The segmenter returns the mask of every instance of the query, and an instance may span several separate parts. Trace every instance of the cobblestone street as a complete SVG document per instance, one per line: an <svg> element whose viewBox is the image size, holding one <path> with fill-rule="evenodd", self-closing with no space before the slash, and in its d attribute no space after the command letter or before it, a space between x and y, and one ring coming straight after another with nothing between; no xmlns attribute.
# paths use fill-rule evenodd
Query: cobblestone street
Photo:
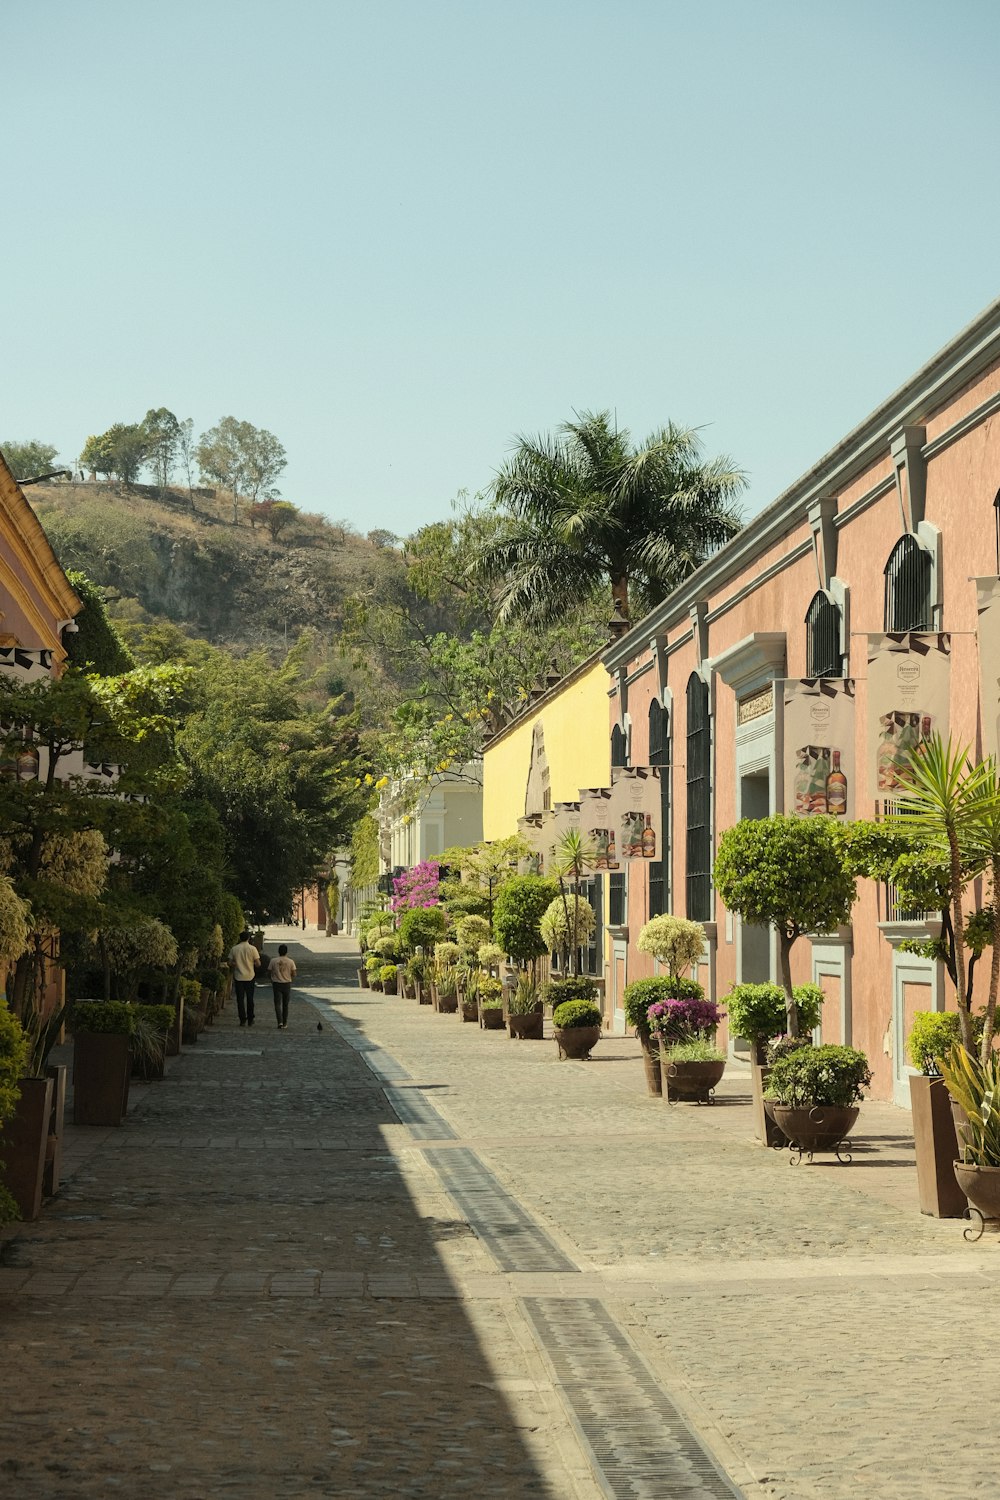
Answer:
<svg viewBox="0 0 1000 1500"><path fill-rule="evenodd" d="M36 1224L10 1227L0 1240L0 1307L8 1382L0 1430L3 1491L21 1500L123 1497L463 1496L766 1496L776 1500L884 1500L985 1495L996 1481L967 1456L970 1430L992 1447L999 1425L989 1390L1000 1262L995 1238L965 1245L959 1223L920 1217L904 1112L866 1106L853 1165L799 1165L753 1144L746 1078L733 1069L715 1108L669 1107L645 1095L636 1043L604 1038L590 1063L557 1062L555 1043L514 1042L408 1001L357 990L349 943L287 934L300 973L287 1032L276 1031L268 990L259 989L256 1028L240 1032L231 1005L156 1085L140 1086L120 1130L69 1130L64 1187Z"/></svg>

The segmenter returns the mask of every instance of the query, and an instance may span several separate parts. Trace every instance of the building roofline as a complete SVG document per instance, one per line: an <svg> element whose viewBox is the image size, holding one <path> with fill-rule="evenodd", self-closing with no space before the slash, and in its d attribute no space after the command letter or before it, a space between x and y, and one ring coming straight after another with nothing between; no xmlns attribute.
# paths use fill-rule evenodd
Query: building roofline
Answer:
<svg viewBox="0 0 1000 1500"><path fill-rule="evenodd" d="M494 747L540 709L552 701L582 676L589 669L602 662L607 647L601 646L564 676L558 682L534 699L527 702L517 715L483 744L483 754Z"/></svg>
<svg viewBox="0 0 1000 1500"><path fill-rule="evenodd" d="M999 297L778 497L749 520L745 528L626 633L603 651L603 660L609 671L626 664L650 638L686 616L691 606L721 586L806 518L808 506L821 496L842 488L888 453L889 443L902 427L920 423L1000 357L1000 301Z"/></svg>
<svg viewBox="0 0 1000 1500"><path fill-rule="evenodd" d="M85 607L72 588L40 522L0 451L0 511L20 545L25 567L32 582L40 594L46 596L56 619L71 621Z"/></svg>

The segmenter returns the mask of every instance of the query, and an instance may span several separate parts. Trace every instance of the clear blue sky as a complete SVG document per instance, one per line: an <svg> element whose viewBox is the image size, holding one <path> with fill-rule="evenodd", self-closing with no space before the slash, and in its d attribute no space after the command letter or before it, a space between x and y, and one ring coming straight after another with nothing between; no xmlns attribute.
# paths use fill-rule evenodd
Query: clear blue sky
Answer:
<svg viewBox="0 0 1000 1500"><path fill-rule="evenodd" d="M685 3L668 0L170 0L0 0L3 213L0 438L43 438L72 459L88 434L163 404L203 429L228 413L273 430L290 453L283 493L305 507L402 533L444 514L458 489L484 489L517 432L549 430L575 410L612 407L638 437L668 418L703 427L710 451L727 451L751 473L750 511L765 505L1000 292L1000 195L997 191L999 8L989 0Z"/></svg>

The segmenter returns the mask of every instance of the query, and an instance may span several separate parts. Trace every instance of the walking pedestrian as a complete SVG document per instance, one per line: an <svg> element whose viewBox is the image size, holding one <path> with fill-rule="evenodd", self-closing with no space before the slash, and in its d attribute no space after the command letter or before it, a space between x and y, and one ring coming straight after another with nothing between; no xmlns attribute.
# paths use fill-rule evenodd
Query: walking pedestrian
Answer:
<svg viewBox="0 0 1000 1500"><path fill-rule="evenodd" d="M295 963L288 955L287 945L281 944L278 951L278 956L270 961L269 973L272 984L274 1005L278 1029L287 1029L288 1012L292 982L295 978L297 972Z"/></svg>
<svg viewBox="0 0 1000 1500"><path fill-rule="evenodd" d="M234 974L234 986L240 1027L254 1026L254 990L256 974L261 964L260 954L250 940L251 936L249 930L243 930L238 942L230 951L229 962Z"/></svg>

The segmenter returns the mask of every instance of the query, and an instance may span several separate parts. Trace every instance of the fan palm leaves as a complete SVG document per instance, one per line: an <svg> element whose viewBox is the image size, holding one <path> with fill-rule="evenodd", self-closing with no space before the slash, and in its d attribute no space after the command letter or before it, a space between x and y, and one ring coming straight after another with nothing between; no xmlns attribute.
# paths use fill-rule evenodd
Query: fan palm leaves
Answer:
<svg viewBox="0 0 1000 1500"><path fill-rule="evenodd" d="M648 607L658 602L741 528L736 501L747 480L727 456L704 460L697 432L670 423L649 436L640 448L632 449L629 431L618 428L610 412L582 413L559 428L556 436L522 437L493 482L493 502L501 523L474 562L475 571L498 587L498 618L551 621L608 581L621 614L628 619L632 601Z"/></svg>

